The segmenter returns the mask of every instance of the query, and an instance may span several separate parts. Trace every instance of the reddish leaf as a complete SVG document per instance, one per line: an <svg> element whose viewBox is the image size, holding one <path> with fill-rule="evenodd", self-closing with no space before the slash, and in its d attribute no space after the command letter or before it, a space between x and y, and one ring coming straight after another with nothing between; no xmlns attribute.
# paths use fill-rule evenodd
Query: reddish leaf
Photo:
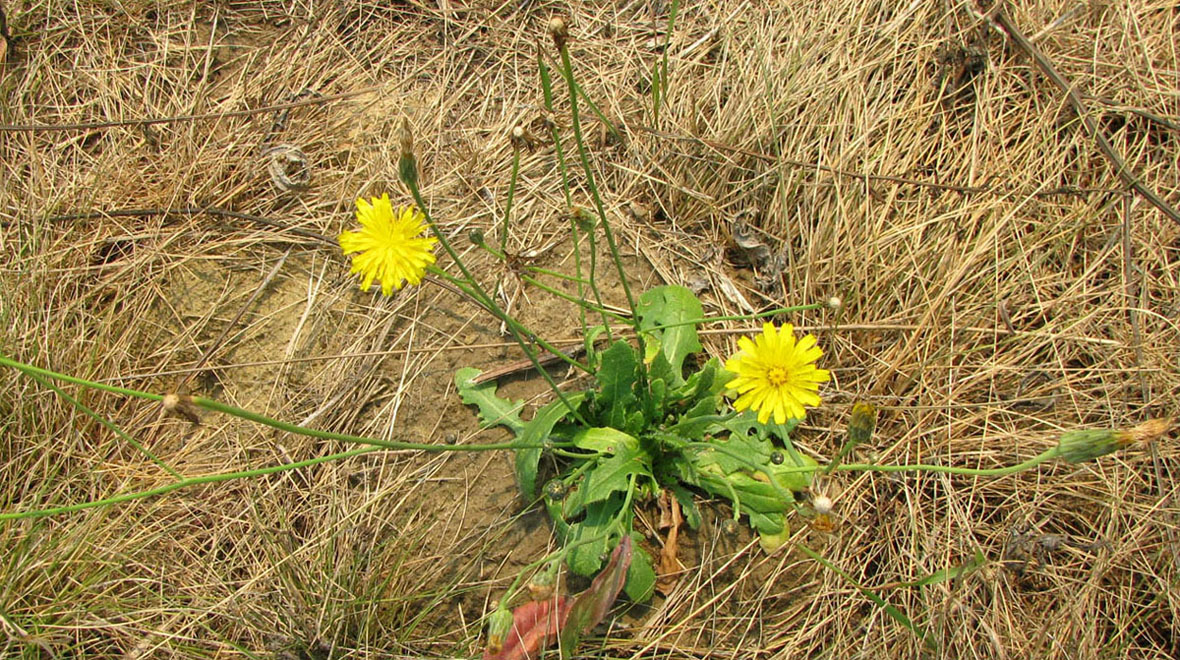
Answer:
<svg viewBox="0 0 1180 660"><path fill-rule="evenodd" d="M609 562L592 582L589 588L572 598L562 597L529 602L514 609L512 627L503 640L499 649L493 649L493 643L502 640L490 640L483 660L534 660L542 650L560 638L563 656L570 656L580 637L600 623L624 586L632 555L631 538L625 535L613 552Z"/></svg>
<svg viewBox="0 0 1180 660"><path fill-rule="evenodd" d="M590 587L576 596L570 606L564 626L560 632L562 655L567 657L571 655L574 648L582 635L590 631L604 619L607 612L624 586L632 555L631 539L629 535L624 535L612 553L610 561L592 582Z"/></svg>
<svg viewBox="0 0 1180 660"><path fill-rule="evenodd" d="M558 631L563 628L570 610L571 600L565 596L541 601L531 601L516 608L513 612L513 626L506 636L498 653L493 653L490 647L485 651L484 660L531 660L538 657L541 650L557 639Z"/></svg>

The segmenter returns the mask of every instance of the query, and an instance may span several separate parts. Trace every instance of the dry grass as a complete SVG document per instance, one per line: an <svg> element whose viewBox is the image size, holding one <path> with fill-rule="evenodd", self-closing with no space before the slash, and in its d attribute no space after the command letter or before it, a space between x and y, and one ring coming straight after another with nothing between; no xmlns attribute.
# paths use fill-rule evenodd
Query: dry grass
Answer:
<svg viewBox="0 0 1180 660"><path fill-rule="evenodd" d="M515 357L471 305L430 287L385 300L357 292L341 258L315 238L344 228L355 196L396 191L396 123L406 113L416 129L426 195L450 231L492 227L506 197L510 127L540 119L535 47L554 11L571 15L581 82L624 136L620 143L590 121L602 187L637 279L707 285L710 312L744 312L731 286L758 308L841 295L843 312L793 318L820 334L836 379L799 441L819 458L838 451L851 402L868 398L884 410L871 453L881 460L997 467L1051 447L1060 429L1123 426L1179 411L1180 227L1124 188L1058 91L1011 42L959 2L686 2L670 45L671 89L657 125L652 125L647 83L663 42L667 2L187 2L3 1L14 46L0 70L0 123L38 127L0 132L3 352L19 359L83 377L159 392L184 387L293 422L399 440L471 435L475 423L446 386L457 365L494 366ZM192 489L173 496L65 516L0 523L0 648L7 657L384 657L476 654L481 612L547 538L536 514L519 516L499 456L425 459L392 451L265 479ZM928 629L944 657L1144 658L1180 655L1175 434L1156 446L1082 466L1054 465L1007 479L869 475L828 479L842 524L832 536L804 529L796 536ZM695 536L699 560L673 595L616 622L594 657L915 657L922 643L837 575L794 551L769 557L703 530ZM1078 3L1040 0L1010 14L1080 92L1132 172L1174 206L1180 204L1180 17L1170 3ZM168 483L160 467L44 387L8 371L0 375L0 510L16 512ZM204 474L330 454L341 448L214 417L194 430L141 403L66 387L182 474ZM512 248L566 241L562 191L549 144L524 157ZM263 151L278 142L298 146L311 166L310 187L287 193L273 186ZM739 219L781 259L753 274L729 240ZM989 560L984 569L930 587L897 587L976 556ZM178 212L207 206L265 218L271 225L222 214ZM544 319L544 297L530 293L521 313ZM242 112L295 100L314 101L285 112ZM884 176L972 189L967 192L878 178ZM196 115L164 123L104 123Z"/></svg>

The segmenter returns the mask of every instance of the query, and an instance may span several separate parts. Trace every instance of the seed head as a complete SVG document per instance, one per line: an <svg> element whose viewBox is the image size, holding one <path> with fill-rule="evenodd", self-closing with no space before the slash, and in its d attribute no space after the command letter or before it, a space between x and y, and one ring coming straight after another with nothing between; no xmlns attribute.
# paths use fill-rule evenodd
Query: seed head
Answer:
<svg viewBox="0 0 1180 660"><path fill-rule="evenodd" d="M830 498L825 495L817 495L812 500L812 507L818 515L825 515L831 512L833 504Z"/></svg>
<svg viewBox="0 0 1180 660"><path fill-rule="evenodd" d="M525 148L532 150L535 143L535 138L526 130L524 126L518 124L511 129L510 136L510 141L513 149L518 151Z"/></svg>
<svg viewBox="0 0 1180 660"><path fill-rule="evenodd" d="M836 296L831 296L826 303L828 308L834 310L838 310L842 308L842 301L840 297Z"/></svg>

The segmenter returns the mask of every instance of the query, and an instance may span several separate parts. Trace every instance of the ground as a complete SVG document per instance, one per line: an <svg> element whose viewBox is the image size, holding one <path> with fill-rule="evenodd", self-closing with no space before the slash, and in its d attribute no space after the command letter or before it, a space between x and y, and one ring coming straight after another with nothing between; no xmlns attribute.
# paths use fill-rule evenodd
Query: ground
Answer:
<svg viewBox="0 0 1180 660"><path fill-rule="evenodd" d="M523 359L496 321L454 291L430 282L386 297L360 289L333 239L354 224L354 199L383 194L410 203L397 172L400 122L409 121L429 209L487 285L500 281L520 318L562 346L579 342L574 308L517 281L466 239L473 228L498 242L507 202L514 126L528 131L510 215L508 249L556 272L574 273L570 214L546 121L554 121L572 159L571 107L561 92L553 116L544 111L537 59L557 65L545 26L555 14L569 18L575 72L596 109L580 104L595 175L633 287L680 283L698 291L709 315L728 316L839 298L841 306L779 317L819 337L833 380L795 438L800 448L824 464L843 446L852 404L868 400L881 411L875 436L848 460L992 467L1018 463L1052 446L1066 429L1119 428L1178 414L1180 326L1180 179L1180 15L1168 3L1027 1L1003 14L1077 93L1072 102L998 18L968 3L782 2L191 2L3 0L0 45L0 352L13 359L92 381L161 394L186 391L312 428L389 440L461 445L504 441L504 430L483 430L453 389L453 372L467 365L492 370ZM545 517L518 497L508 453L429 454L392 450L71 513L0 520L0 649L12 657L477 657L484 643L481 619L519 571L554 544ZM1178 649L1177 434L1081 466L1055 463L1002 479L918 473L838 475L816 485L834 499L836 527L828 532L795 519L791 544L768 556L747 533L722 534L723 503L706 503L703 528L682 534L684 573L675 587L646 606L622 602L581 649L591 657L1176 657ZM0 374L0 514L34 511L149 489L186 477L279 465L352 448L206 412L196 427L147 401L4 370ZM710 355L726 356L755 321L712 322L703 332ZM534 407L547 401L544 381L526 371L502 379L501 391ZM626 304L600 235L597 256L607 303ZM572 205L592 208L587 179L573 168ZM645 509L649 545L661 542ZM889 611L927 632L925 642Z"/></svg>

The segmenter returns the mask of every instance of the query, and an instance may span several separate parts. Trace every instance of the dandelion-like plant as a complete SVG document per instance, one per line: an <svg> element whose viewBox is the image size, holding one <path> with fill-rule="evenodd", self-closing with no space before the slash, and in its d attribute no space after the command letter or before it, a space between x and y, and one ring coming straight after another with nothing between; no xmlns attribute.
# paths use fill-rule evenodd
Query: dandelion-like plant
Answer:
<svg viewBox="0 0 1180 660"><path fill-rule="evenodd" d="M400 290L405 282L415 286L420 283L427 267L435 262L434 247L437 242L435 238L422 235L426 228L424 215L412 206L393 208L387 193L370 201L357 198L357 219L361 226L361 231L346 231L340 234L338 240L345 255L353 254L351 273L360 273L362 277L361 288L368 291L374 280L380 281L383 295L390 296L395 289Z"/></svg>
<svg viewBox="0 0 1180 660"><path fill-rule="evenodd" d="M725 369L737 376L727 383L727 388L738 395L734 403L735 410L742 411L753 408L758 414L758 422L764 424L773 416L775 423L784 424L789 419L804 419L806 406L818 406L821 402L818 392L819 384L830 380L830 373L814 365L822 354L814 336L809 334L796 341L793 326L789 324L776 328L773 324L765 323L761 334L752 339L745 337L739 340L739 352L726 361Z"/></svg>

